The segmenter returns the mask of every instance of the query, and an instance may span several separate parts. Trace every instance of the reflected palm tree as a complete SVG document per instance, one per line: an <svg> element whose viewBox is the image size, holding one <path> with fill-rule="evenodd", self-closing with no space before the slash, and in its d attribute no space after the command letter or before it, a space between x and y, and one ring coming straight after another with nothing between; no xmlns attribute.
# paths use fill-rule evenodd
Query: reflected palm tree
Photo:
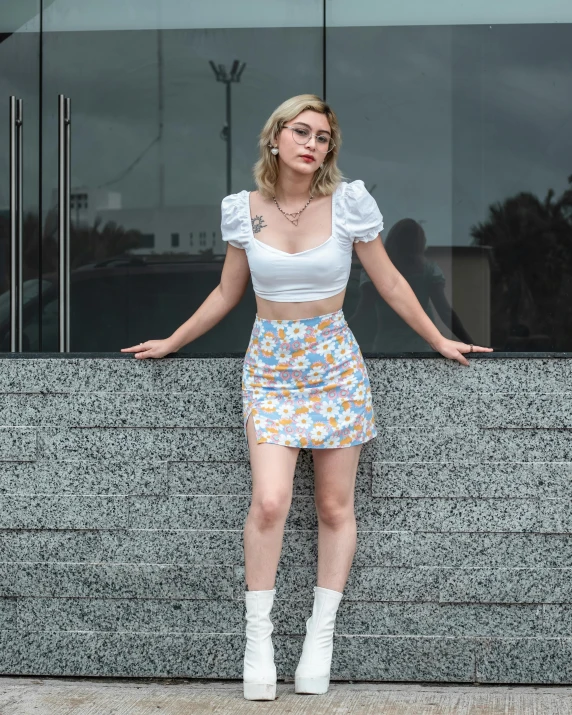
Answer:
<svg viewBox="0 0 572 715"><path fill-rule="evenodd" d="M81 266L125 254L131 249L140 247L142 234L137 230L128 229L110 220L104 224L98 217L91 226L73 226L70 258L72 270ZM38 258L39 254L39 216L33 212L26 212L23 217L23 260L22 264L23 282L38 277L39 272ZM57 210L48 212L42 234L42 266L44 272L58 272ZM6 213L0 215L0 295L10 289L10 216Z"/></svg>
<svg viewBox="0 0 572 715"><path fill-rule="evenodd" d="M97 262L119 255L125 254L130 250L141 246L142 233L138 230L128 229L113 221L102 222L101 217L96 217L91 225L81 224L74 224L71 228L70 261L72 270L79 267L90 263ZM57 210L52 210L47 215L43 231L42 262L44 271L56 271L58 267L58 242L57 227L58 217Z"/></svg>
<svg viewBox="0 0 572 715"><path fill-rule="evenodd" d="M492 343L508 350L534 350L549 349L561 351L572 351L572 206L572 175L567 179L570 187L555 200L555 193L551 188L543 201L527 191L490 206L488 219L476 225L471 231L474 245L491 247L493 252L491 305Z"/></svg>

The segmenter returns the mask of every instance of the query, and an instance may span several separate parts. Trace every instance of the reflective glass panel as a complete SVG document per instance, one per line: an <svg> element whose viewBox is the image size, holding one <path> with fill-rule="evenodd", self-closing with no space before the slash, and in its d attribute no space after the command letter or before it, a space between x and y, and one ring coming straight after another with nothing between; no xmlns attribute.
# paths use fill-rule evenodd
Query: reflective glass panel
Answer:
<svg viewBox="0 0 572 715"><path fill-rule="evenodd" d="M572 107L572 4L561 2L487 3L406 1L396 4L360 0L350 5L339 0L328 0L326 46L327 98L339 115L344 135L343 168L353 178L362 178L377 200L385 219L384 241L389 254L410 283L424 308L448 337L510 351L572 351L572 185L572 138L568 121ZM360 301L352 325L364 351L394 353L430 349L384 302L362 268L360 279Z"/></svg>
<svg viewBox="0 0 572 715"><path fill-rule="evenodd" d="M41 247L39 225L39 125L40 99L40 45L39 0L4 0L0 12L0 352L11 352L11 325L10 316L12 277L11 264L12 256L10 195L14 177L10 172L11 143L16 148L16 133L10 131L10 97L21 100L21 173L22 199L20 203L22 232L22 263L21 267L22 287L22 351L27 352L39 349L39 336L37 314L37 303L40 290L40 263ZM13 214L19 214L16 207Z"/></svg>
<svg viewBox="0 0 572 715"><path fill-rule="evenodd" d="M256 160L258 135L270 112L289 95L322 91L323 5L315 0L248 3L150 0L125 1L55 0L44 14L43 191L45 234L44 278L53 285L46 293L46 304L53 300L57 274L57 245L53 236L57 218L58 94L71 98L71 351L113 352L148 339L168 337L206 298L218 283L226 249L220 234L220 201L226 194L254 188L251 169ZM179 352L244 354L256 312L254 296L250 285L242 303L206 334ZM56 350L57 330L53 329L54 310L45 315L45 350ZM224 69L216 74L211 63Z"/></svg>

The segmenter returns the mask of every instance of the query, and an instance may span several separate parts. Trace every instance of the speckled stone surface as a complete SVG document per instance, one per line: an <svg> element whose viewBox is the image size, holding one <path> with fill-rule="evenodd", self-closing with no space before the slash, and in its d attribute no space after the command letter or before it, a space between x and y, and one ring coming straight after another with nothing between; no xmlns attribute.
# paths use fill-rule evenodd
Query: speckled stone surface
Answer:
<svg viewBox="0 0 572 715"><path fill-rule="evenodd" d="M127 461L141 460L148 461L189 459L211 461L228 461L248 458L243 429L199 428L151 428L147 427L135 428L111 427L105 428L59 427L43 427L38 436L38 453L41 459L119 459Z"/></svg>
<svg viewBox="0 0 572 715"><path fill-rule="evenodd" d="M22 631L18 638L10 631L0 631L0 670L6 674L35 674L38 670L48 675L91 674L95 676L136 677L204 677L239 678L244 650L244 639L242 635L218 633L184 633L114 632L69 631ZM290 670L295 657L281 650L280 654Z"/></svg>
<svg viewBox="0 0 572 715"><path fill-rule="evenodd" d="M0 365L0 674L241 678L244 647L244 583L243 530L251 499L251 469L242 426L240 358L169 358L155 361L76 355L68 357L10 357ZM469 369L441 358L366 358L379 436L362 447L356 480L355 505L358 534L356 554L337 617L332 679L515 683L572 683L572 362L569 358L547 357L473 357ZM312 453L302 449L295 469L292 505L287 518L273 613L276 660L280 677L293 677L311 607L318 551Z"/></svg>
<svg viewBox="0 0 572 715"><path fill-rule="evenodd" d="M89 673L100 676L241 678L245 642L243 635L219 633L176 633L88 632L66 631L25 632L16 640L9 630L0 634L0 669L7 674L27 675L39 667L47 675L59 675ZM331 679L396 680L434 680L446 682L468 682L474 679L476 642L470 639L417 637L371 637L335 636ZM285 677L293 677L302 646L302 636L277 636L273 638L277 670Z"/></svg>
<svg viewBox="0 0 572 715"><path fill-rule="evenodd" d="M476 649L477 680L481 682L496 683L506 682L510 679L520 683L572 683L572 638L508 638L488 638L479 641Z"/></svg>
<svg viewBox="0 0 572 715"><path fill-rule="evenodd" d="M122 427L201 427L207 424L213 427L235 427L242 412L242 403L240 391L226 392L215 390L209 392L191 393L166 391L162 392L145 392L117 391L112 394L105 392L82 392L63 394L11 394L4 396L0 406L0 424L16 424L23 421L30 426L39 426Z"/></svg>
<svg viewBox="0 0 572 715"><path fill-rule="evenodd" d="M55 529L59 528L90 529L123 528L128 518L128 497L123 496L75 495L64 494L60 495L39 495L12 494L0 496L0 529Z"/></svg>
<svg viewBox="0 0 572 715"><path fill-rule="evenodd" d="M18 627L17 610L18 603L15 598L0 598L0 631L11 630L16 631Z"/></svg>
<svg viewBox="0 0 572 715"><path fill-rule="evenodd" d="M34 460L38 458L37 445L37 431L34 427L9 425L7 426L0 426L0 463L5 460Z"/></svg>
<svg viewBox="0 0 572 715"><path fill-rule="evenodd" d="M369 529L373 527L403 531L542 531L571 531L572 523L569 503L553 500L516 499L511 501L496 499L470 499L466 498L452 499L443 498L427 499L408 499L372 498L368 504L365 500L356 498L356 516L359 527Z"/></svg>
<svg viewBox="0 0 572 715"><path fill-rule="evenodd" d="M428 602L422 603L384 603L360 602L358 603L345 603L339 610L336 622L336 632L342 634L354 634L405 635L473 637L494 636L501 633L505 636L518 636L529 637L543 635L548 628L544 628L543 606L536 604L457 604Z"/></svg>
<svg viewBox="0 0 572 715"><path fill-rule="evenodd" d="M535 499L541 494L546 498L572 498L572 463L550 462L489 462L485 463L463 462L452 463L442 462L421 462L415 463L393 462L372 462L372 495L378 497L426 497L528 498Z"/></svg>
<svg viewBox="0 0 572 715"><path fill-rule="evenodd" d="M383 680L435 680L445 682L466 682L474 679L475 654L476 640L448 637L437 638L410 636L404 637L394 636L388 637L372 636L368 637L338 636L335 641L332 662L332 671L335 676L346 679Z"/></svg>
<svg viewBox="0 0 572 715"><path fill-rule="evenodd" d="M85 494L95 495L164 494L166 490L168 462L125 461L100 459L92 461L56 459L51 460L38 459L29 462L13 461L0 463L0 494L66 494L70 495Z"/></svg>
<svg viewBox="0 0 572 715"><path fill-rule="evenodd" d="M447 533L399 532L401 547L396 564L412 566L473 567L495 568L510 567L549 568L572 567L572 533L521 533L451 532Z"/></svg>
<svg viewBox="0 0 572 715"><path fill-rule="evenodd" d="M514 603L572 603L572 568L535 569L515 568L508 569L500 568L496 569L480 568L440 569L440 601Z"/></svg>
<svg viewBox="0 0 572 715"><path fill-rule="evenodd" d="M546 636L555 637L572 637L572 607L568 604L545 604L543 607L543 632Z"/></svg>
<svg viewBox="0 0 572 715"><path fill-rule="evenodd" d="M22 597L18 602L17 627L22 630L42 632L47 630L76 631L109 631L173 633L207 633L218 632L242 634L244 611L244 604L235 600L175 599L155 599L150 597L146 598L33 598Z"/></svg>
<svg viewBox="0 0 572 715"><path fill-rule="evenodd" d="M176 564L64 563L0 563L0 596L74 597L121 598L228 599L232 598L233 582L233 568L228 566L194 564L193 568Z"/></svg>

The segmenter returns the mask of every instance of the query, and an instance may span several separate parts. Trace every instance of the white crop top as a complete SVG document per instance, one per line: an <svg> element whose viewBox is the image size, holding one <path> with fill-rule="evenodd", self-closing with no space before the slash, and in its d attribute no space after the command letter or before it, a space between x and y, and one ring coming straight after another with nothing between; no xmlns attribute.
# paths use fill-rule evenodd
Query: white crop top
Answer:
<svg viewBox="0 0 572 715"><path fill-rule="evenodd" d="M324 242L312 248L292 254L263 243L254 237L250 215L249 192L245 190L225 197L221 204L221 224L222 238L232 245L246 250L254 292L264 299L281 302L296 302L318 300L336 295L346 287L350 275L353 241L370 241L376 238L383 228L383 218L375 200L366 189L362 180L350 182L341 181L332 195L332 235Z"/></svg>

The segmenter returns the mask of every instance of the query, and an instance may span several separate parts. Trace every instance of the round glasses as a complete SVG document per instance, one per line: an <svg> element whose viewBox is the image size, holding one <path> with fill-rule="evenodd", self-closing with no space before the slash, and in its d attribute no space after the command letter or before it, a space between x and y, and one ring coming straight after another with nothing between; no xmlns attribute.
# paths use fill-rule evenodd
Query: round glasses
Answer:
<svg viewBox="0 0 572 715"><path fill-rule="evenodd" d="M328 134L313 134L310 129L301 125L284 125L284 128L288 128L291 129L293 138L295 142L301 145L306 144L313 135L316 140L315 144L317 150L325 154L334 148L335 144Z"/></svg>

